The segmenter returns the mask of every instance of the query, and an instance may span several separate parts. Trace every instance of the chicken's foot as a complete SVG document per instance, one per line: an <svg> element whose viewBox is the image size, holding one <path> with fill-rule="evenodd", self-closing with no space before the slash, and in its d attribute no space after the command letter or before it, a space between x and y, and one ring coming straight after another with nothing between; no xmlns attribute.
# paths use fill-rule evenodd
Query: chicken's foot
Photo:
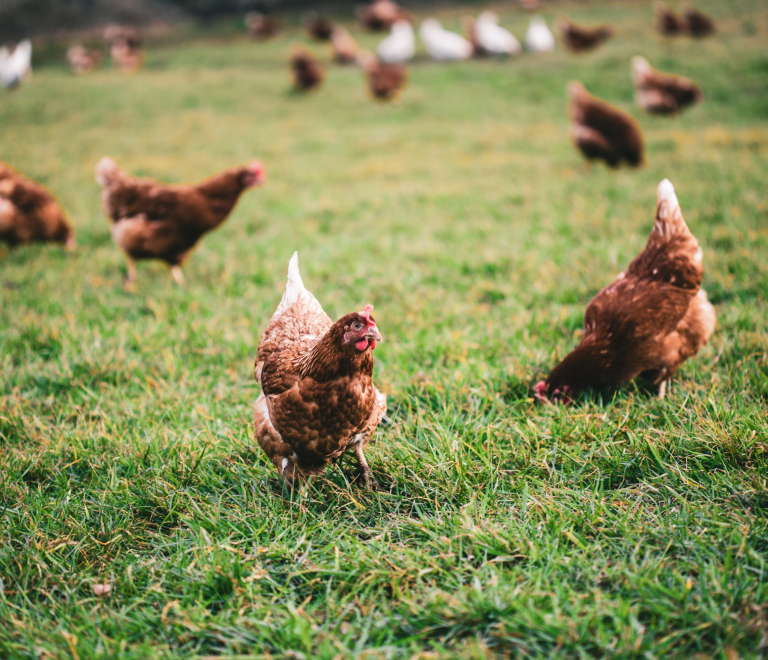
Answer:
<svg viewBox="0 0 768 660"><path fill-rule="evenodd" d="M363 443L358 443L355 448L355 452L358 460L358 478L361 486L367 490L378 490L379 486L375 479L372 477L371 470L363 453Z"/></svg>
<svg viewBox="0 0 768 660"><path fill-rule="evenodd" d="M176 265L171 267L171 273L174 280L181 286L185 285L185 280L180 266Z"/></svg>
<svg viewBox="0 0 768 660"><path fill-rule="evenodd" d="M660 399L664 399L665 397L667 386L668 380L662 380L660 384L659 383L658 398Z"/></svg>
<svg viewBox="0 0 768 660"><path fill-rule="evenodd" d="M130 291L134 290L135 286L136 276L136 262L132 259L128 257L127 264L127 273L124 282L124 288L126 291Z"/></svg>

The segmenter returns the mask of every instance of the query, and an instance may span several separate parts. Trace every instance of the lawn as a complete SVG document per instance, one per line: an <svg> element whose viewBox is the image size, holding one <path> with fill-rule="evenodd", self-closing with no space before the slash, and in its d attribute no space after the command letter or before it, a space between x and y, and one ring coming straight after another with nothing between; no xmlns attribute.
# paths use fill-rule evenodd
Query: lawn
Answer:
<svg viewBox="0 0 768 660"><path fill-rule="evenodd" d="M579 22L613 21L621 34L594 54L578 57L565 53L443 65L417 59L402 99L388 106L368 99L358 70L331 65L323 89L307 97L290 92L286 61L291 45L304 39L297 27L268 43L251 43L233 22L149 40L145 70L125 76L106 66L91 76L75 77L64 67L60 47L42 48L32 80L16 92L0 94L0 159L47 185L60 199L78 232L78 251L69 254L52 245L0 251L0 658L187 658L222 656L285 658L760 658L768 644L768 302L768 3L756 0L699 3L716 17L721 32L711 39L665 41L653 32L650 2L547 3L545 17L567 14ZM376 349L375 383L388 395L392 426L379 430L367 456L383 491L369 494L350 484L351 462L329 470L302 492L288 493L252 438L252 406L260 391L252 372L259 338L279 300L291 252L299 250L304 281L334 319L372 302L385 341ZM705 285L719 320L710 345L682 367L664 401L627 384L609 398L586 394L570 408L535 405L530 387L578 342L585 306L642 248L654 221L656 184L666 176L674 183L686 220L704 249ZM196 181L220 169L259 157L267 165L268 185L245 195L230 220L203 241L186 266L187 286L177 287L164 264L141 263L135 292L123 292L124 262L101 211L93 165L109 154L130 172L172 182ZM638 171L586 165L568 140L565 87L571 78L638 117L646 136L648 166ZM649 117L634 106L628 62L633 54L700 82L707 100L677 118ZM497 7L503 23L522 39L528 17L512 4ZM437 12L456 31L466 8ZM354 30L362 43L373 46L379 37ZM96 597L93 585L110 584L110 595ZM314 44L314 51L329 60L328 46Z"/></svg>

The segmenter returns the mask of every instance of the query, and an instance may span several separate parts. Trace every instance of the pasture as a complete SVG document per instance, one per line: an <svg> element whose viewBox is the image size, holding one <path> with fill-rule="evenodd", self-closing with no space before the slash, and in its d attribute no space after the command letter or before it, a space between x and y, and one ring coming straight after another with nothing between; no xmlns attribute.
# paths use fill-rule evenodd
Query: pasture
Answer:
<svg viewBox="0 0 768 660"><path fill-rule="evenodd" d="M286 62L292 44L306 40L297 26L266 43L252 43L233 22L148 40L145 70L125 76L105 65L92 75L75 77L57 47L40 48L33 78L17 92L0 94L0 158L55 192L79 234L76 253L45 245L0 251L0 657L6 658L451 658L760 658L768 644L768 302L768 5L760 0L699 3L718 20L719 35L703 40L664 40L653 31L650 2L547 3L544 17L566 14L579 23L614 22L620 34L592 55L576 57L565 52L440 65L421 57L411 65L409 86L396 104L370 100L358 69L331 65L323 89L307 97L291 92ZM384 341L376 350L375 382L388 396L392 426L380 428L367 455L382 491L368 493L348 484L352 464L330 469L303 491L289 494L252 439L252 406L260 391L252 375L258 340L281 296L289 257L298 249L304 281L333 319L372 302ZM535 405L530 387L578 342L586 303L641 251L654 220L656 184L667 176L675 186L685 218L704 249L705 287L719 317L711 344L681 369L663 401L629 384L608 397L585 394L571 408ZM188 284L177 287L163 263L140 263L135 292L123 292L124 258L112 241L92 172L103 155L112 155L127 171L169 182L197 181L225 167L259 158L267 167L268 185L246 193L229 221L204 239L184 269ZM586 165L568 140L565 86L571 78L637 117L646 135L648 166L637 171ZM650 117L635 107L629 66L637 53L657 68L690 76L702 86L707 100L676 118ZM512 4L497 6L503 24L522 40L529 16ZM436 12L455 31L467 7ZM354 36L367 47L381 39L352 26ZM92 585L110 584L108 596L96 597ZM328 62L328 44L310 44Z"/></svg>

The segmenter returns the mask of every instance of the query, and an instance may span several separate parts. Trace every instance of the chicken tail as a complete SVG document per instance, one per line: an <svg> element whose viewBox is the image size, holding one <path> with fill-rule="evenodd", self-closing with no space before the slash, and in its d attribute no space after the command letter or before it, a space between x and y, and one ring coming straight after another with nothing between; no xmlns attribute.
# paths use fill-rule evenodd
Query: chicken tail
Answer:
<svg viewBox="0 0 768 660"><path fill-rule="evenodd" d="M654 225L654 232L658 233L662 238L669 239L675 234L680 233L690 233L683 217L681 209L672 184L668 179L664 179L658 186L657 191L657 208L656 221Z"/></svg>
<svg viewBox="0 0 768 660"><path fill-rule="evenodd" d="M304 301L309 303L307 309L317 307L322 313L322 309L314 297L305 287L299 270L299 263L298 252L295 251L289 262L286 287L280 303L273 315L273 319L278 317L295 304L303 299Z"/></svg>
<svg viewBox="0 0 768 660"><path fill-rule="evenodd" d="M638 86L643 86L651 75L653 70L648 61L643 56L636 56L632 58L631 64L633 85Z"/></svg>
<svg viewBox="0 0 768 660"><path fill-rule="evenodd" d="M111 158L107 157L103 157L96 166L95 171L95 180L103 187L107 186L119 179L122 173L116 162Z"/></svg>

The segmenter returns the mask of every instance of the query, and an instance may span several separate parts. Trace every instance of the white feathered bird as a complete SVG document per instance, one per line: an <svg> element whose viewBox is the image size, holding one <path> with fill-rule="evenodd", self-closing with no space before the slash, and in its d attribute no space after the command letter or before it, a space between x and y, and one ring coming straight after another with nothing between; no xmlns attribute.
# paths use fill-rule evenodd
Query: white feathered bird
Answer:
<svg viewBox="0 0 768 660"><path fill-rule="evenodd" d="M440 61L466 60L472 56L474 50L472 44L462 36L444 29L438 20L430 18L423 21L420 27L420 36L430 56L434 59Z"/></svg>
<svg viewBox="0 0 768 660"><path fill-rule="evenodd" d="M400 20L395 22L392 26L390 35L383 39L376 48L376 54L381 61L389 64L404 63L412 59L415 54L415 38L413 28L409 22L405 20Z"/></svg>
<svg viewBox="0 0 768 660"><path fill-rule="evenodd" d="M500 56L507 55L514 55L520 53L521 47L519 42L511 32L503 28L498 25L498 18L495 13L488 11L484 11L478 17L475 23L474 30L475 39L480 49L490 55Z"/></svg>
<svg viewBox="0 0 768 660"><path fill-rule="evenodd" d="M6 46L0 48L0 83L6 88L13 88L20 84L20 82L31 74L32 43L28 39L18 43L12 53Z"/></svg>
<svg viewBox="0 0 768 660"><path fill-rule="evenodd" d="M532 17L525 38L525 45L527 50L538 53L551 52L555 47L555 40L553 35L546 23L541 17Z"/></svg>

